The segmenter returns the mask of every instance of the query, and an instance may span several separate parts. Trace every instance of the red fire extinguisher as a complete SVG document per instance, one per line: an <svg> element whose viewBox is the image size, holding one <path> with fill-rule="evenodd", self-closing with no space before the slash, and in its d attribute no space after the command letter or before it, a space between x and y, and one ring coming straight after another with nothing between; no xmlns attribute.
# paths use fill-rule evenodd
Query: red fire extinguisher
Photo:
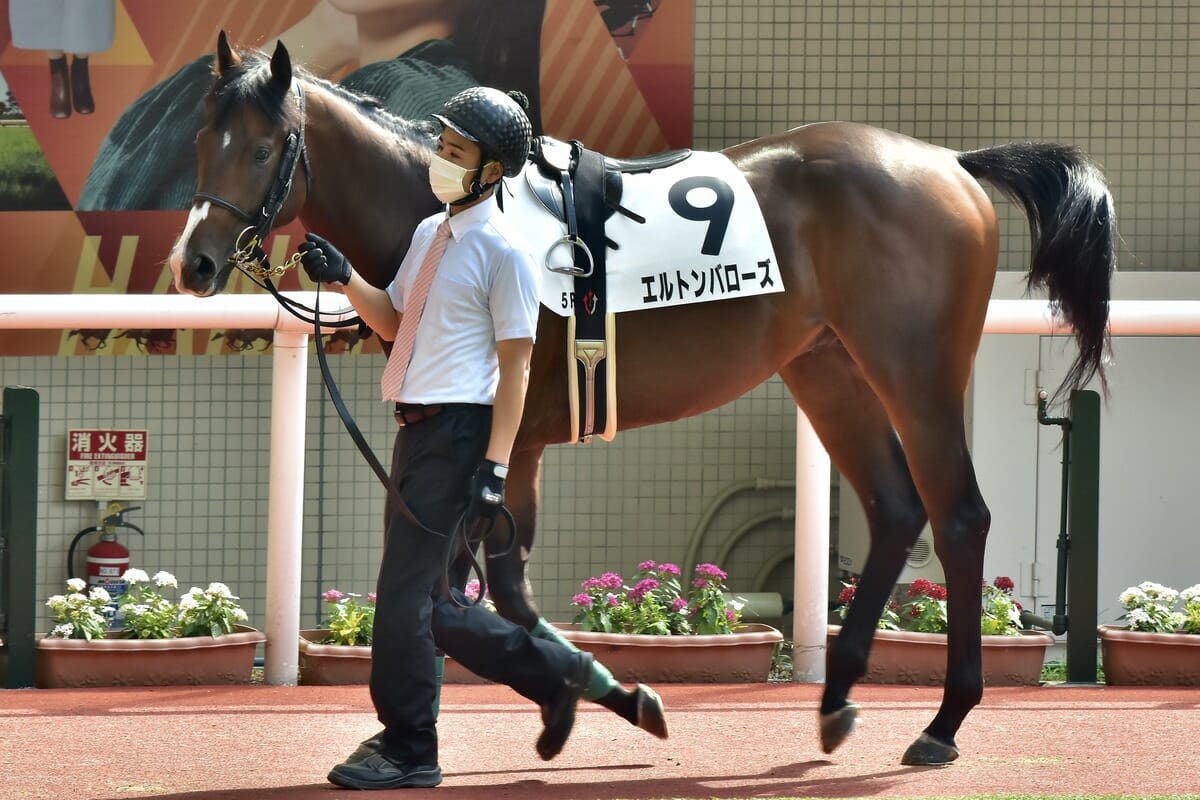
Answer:
<svg viewBox="0 0 1200 800"><path fill-rule="evenodd" d="M101 538L87 550L86 557L87 564L86 573L89 587L101 587L109 594L111 601L109 605L111 621L116 621L117 601L128 589L128 583L122 577L130 565L130 550L117 540L116 528L128 528L144 536L142 529L124 519L124 514L141 508L136 506L124 508L115 502L110 504L101 525L88 527L78 533L71 542L68 552L68 577L74 578L75 549L80 539L91 533L101 531Z"/></svg>

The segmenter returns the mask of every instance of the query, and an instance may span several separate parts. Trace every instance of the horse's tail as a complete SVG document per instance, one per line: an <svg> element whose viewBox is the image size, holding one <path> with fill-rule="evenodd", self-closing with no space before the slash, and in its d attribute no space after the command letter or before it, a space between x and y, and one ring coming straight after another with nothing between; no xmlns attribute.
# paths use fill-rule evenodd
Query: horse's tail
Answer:
<svg viewBox="0 0 1200 800"><path fill-rule="evenodd" d="M1073 327L1079 351L1061 387L1077 389L1097 375L1106 389L1103 360L1108 344L1108 321L1111 279L1115 264L1116 218L1111 195L1100 169L1077 147L1053 143L1027 142L1007 144L958 154L958 161L971 176L990 183L1025 210L1032 234L1032 252L1026 287L1045 287L1055 310Z"/></svg>

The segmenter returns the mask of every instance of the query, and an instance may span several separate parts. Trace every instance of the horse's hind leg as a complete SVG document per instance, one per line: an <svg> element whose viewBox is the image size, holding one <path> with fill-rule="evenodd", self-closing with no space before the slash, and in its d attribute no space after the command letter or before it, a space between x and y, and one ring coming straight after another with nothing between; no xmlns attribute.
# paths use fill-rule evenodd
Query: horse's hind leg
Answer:
<svg viewBox="0 0 1200 800"><path fill-rule="evenodd" d="M947 670L942 703L933 721L903 755L902 763L927 765L948 763L958 757L954 736L969 712L981 700L983 689L980 622L984 551L991 515L982 498L967 447L964 423L964 396L972 360L982 327L984 304L977 309L960 302L958 318L912 315L906 321L907 328L882 335L868 325L856 332L839 331L844 343L881 401L904 446L905 458L932 527L935 549L945 572L948 597Z"/></svg>
<svg viewBox="0 0 1200 800"><path fill-rule="evenodd" d="M780 371L781 377L808 418L844 480L852 486L862 502L869 525L871 548L850 610L828 655L826 683L820 708L820 731L823 751L831 752L850 734L857 720L857 706L848 702L849 690L865 673L875 625L906 560L909 551L926 522L924 510L908 470L903 451L882 406L843 346L827 332L812 351L794 360Z"/></svg>
<svg viewBox="0 0 1200 800"><path fill-rule="evenodd" d="M488 591L500 615L528 629L535 636L556 642L572 650L577 649L542 618L529 590L526 570L535 535L539 475L543 446L513 451L506 486L506 504L513 516L514 524L513 538L503 531L486 539ZM661 698L650 687L640 684L630 691L621 686L598 659L593 662L592 676L583 698L608 708L637 726L661 738L667 738L668 730Z"/></svg>

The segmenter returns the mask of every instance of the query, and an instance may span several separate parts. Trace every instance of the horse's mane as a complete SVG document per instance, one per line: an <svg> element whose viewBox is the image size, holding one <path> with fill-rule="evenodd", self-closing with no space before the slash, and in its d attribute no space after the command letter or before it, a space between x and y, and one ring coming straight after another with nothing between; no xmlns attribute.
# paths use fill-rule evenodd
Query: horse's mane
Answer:
<svg viewBox="0 0 1200 800"><path fill-rule="evenodd" d="M276 125L292 121L296 111L295 103L284 102L289 93L271 78L269 55L259 50L239 51L242 62L216 75L205 101L211 122L222 126L238 107L249 104ZM293 79L316 85L348 104L361 118L374 124L386 134L429 147L436 141L437 129L432 121L414 121L397 116L386 110L376 98L355 92L315 75L306 69L293 64Z"/></svg>

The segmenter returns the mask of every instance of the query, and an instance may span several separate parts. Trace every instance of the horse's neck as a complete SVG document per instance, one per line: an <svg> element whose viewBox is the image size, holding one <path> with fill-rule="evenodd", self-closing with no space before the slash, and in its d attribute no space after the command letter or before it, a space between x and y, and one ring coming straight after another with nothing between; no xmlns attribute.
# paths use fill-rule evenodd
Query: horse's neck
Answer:
<svg viewBox="0 0 1200 800"><path fill-rule="evenodd" d="M361 276L374 285L384 287L392 280L419 221L438 208L428 185L428 151L420 141L407 141L365 119L349 103L318 87L311 90L305 138L312 175L311 193L300 215L305 228L327 239L344 252Z"/></svg>

